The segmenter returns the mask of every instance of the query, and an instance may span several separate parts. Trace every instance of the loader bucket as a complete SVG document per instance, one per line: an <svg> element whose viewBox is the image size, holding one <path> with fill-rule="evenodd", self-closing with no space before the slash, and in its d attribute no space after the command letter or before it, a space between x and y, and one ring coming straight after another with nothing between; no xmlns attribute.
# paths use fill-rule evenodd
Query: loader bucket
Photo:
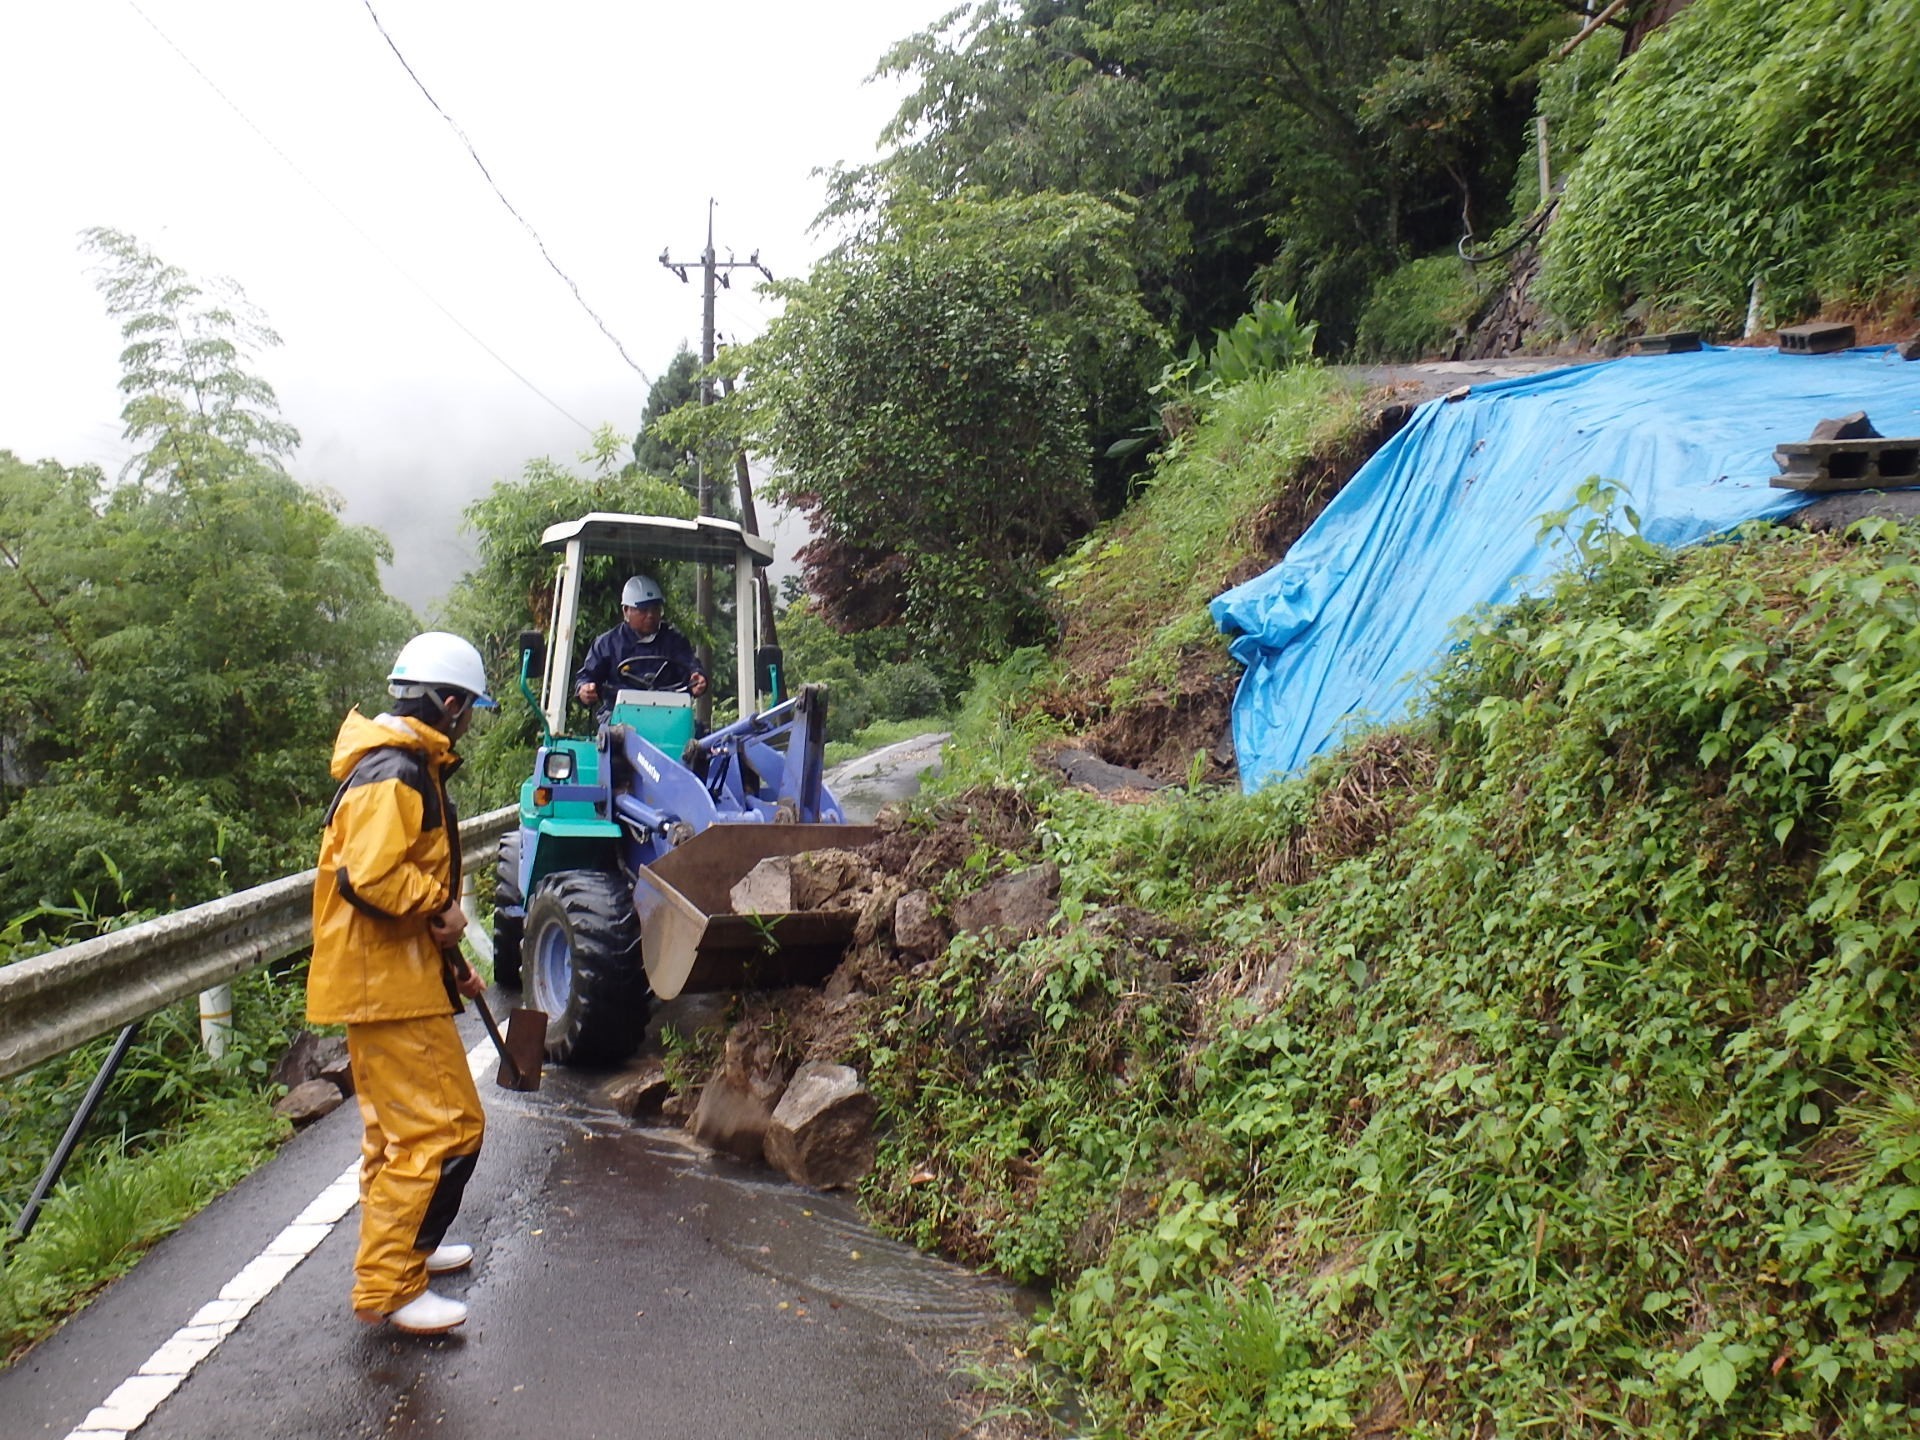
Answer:
<svg viewBox="0 0 1920 1440"><path fill-rule="evenodd" d="M835 967L850 943L858 913L828 910L738 915L731 910L730 891L760 860L828 848L857 848L875 839L879 830L871 825L719 823L711 826L637 872L633 902L641 923L643 956L650 989L660 1001L670 1000L682 993L774 988L819 982Z"/></svg>

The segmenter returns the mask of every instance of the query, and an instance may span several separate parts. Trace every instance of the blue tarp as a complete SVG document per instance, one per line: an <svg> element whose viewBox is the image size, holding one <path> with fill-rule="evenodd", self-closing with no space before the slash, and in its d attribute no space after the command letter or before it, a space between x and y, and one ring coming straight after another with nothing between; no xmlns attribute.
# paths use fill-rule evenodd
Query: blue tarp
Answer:
<svg viewBox="0 0 1920 1440"><path fill-rule="evenodd" d="M1816 497L1771 487L1776 443L1808 439L1818 421L1864 410L1883 436L1920 436L1920 365L1878 348L1809 357L1762 349L1710 349L1688 354L1634 357L1475 386L1462 401L1429 403L1358 472L1276 567L1214 599L1210 613L1246 670L1234 702L1233 731L1244 786L1249 790L1298 769L1358 725L1400 718L1447 650L1455 621L1481 604L1506 602L1543 589L1566 561L1565 539L1536 540L1542 515L1571 507L1582 482L1595 475L1619 484L1650 542L1681 547L1757 518L1783 516Z"/></svg>

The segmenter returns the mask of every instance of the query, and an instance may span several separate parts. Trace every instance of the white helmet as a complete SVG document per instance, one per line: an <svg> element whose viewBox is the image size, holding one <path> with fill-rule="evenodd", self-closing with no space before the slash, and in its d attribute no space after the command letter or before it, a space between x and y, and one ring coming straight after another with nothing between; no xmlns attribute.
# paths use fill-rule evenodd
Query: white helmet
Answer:
<svg viewBox="0 0 1920 1440"><path fill-rule="evenodd" d="M457 688L475 697L473 703L480 708L498 708L488 693L481 653L469 642L449 632L425 632L408 641L398 654L388 675L390 693L397 698L417 697L437 688Z"/></svg>
<svg viewBox="0 0 1920 1440"><path fill-rule="evenodd" d="M657 603L664 605L664 593L659 585L650 577L643 575L634 575L626 581L621 596L621 607L634 607Z"/></svg>

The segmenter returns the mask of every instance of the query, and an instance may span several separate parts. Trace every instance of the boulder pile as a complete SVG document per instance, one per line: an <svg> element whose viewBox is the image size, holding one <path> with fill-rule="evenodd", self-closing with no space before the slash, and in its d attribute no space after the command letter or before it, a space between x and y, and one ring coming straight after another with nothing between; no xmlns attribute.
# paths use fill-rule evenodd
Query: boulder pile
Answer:
<svg viewBox="0 0 1920 1440"><path fill-rule="evenodd" d="M725 1026L718 1059L699 1080L676 1080L653 1048L602 1090L603 1099L639 1122L681 1124L706 1145L740 1159L768 1164L799 1184L820 1189L851 1187L874 1165L876 1102L848 1060L867 1011L897 978L938 959L956 934L979 931L1009 944L1043 932L1058 912L1058 869L1048 862L1001 875L949 901L941 882L960 869L971 841L962 829L914 830L883 815L881 838L859 850L824 850L765 860L733 887L732 900L736 912L857 911L853 945L822 987L744 994L716 1007L713 997L682 997L659 1017L680 1032Z"/></svg>

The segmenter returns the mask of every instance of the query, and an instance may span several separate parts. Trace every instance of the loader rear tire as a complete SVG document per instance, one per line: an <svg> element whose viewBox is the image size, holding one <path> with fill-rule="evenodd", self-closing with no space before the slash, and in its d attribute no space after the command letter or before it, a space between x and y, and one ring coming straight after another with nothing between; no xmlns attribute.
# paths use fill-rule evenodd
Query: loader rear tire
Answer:
<svg viewBox="0 0 1920 1440"><path fill-rule="evenodd" d="M620 875L597 871L573 870L552 873L540 883L526 912L524 953L528 1003L549 1015L547 1057L555 1063L587 1067L615 1064L631 1054L643 1038L649 1011L649 997L640 948L640 930L628 884Z"/></svg>
<svg viewBox="0 0 1920 1440"><path fill-rule="evenodd" d="M505 915L501 913L502 907L525 908L519 881L520 835L514 832L501 840L495 870L493 936L494 980L502 988L519 989L522 983L522 948L525 914Z"/></svg>

